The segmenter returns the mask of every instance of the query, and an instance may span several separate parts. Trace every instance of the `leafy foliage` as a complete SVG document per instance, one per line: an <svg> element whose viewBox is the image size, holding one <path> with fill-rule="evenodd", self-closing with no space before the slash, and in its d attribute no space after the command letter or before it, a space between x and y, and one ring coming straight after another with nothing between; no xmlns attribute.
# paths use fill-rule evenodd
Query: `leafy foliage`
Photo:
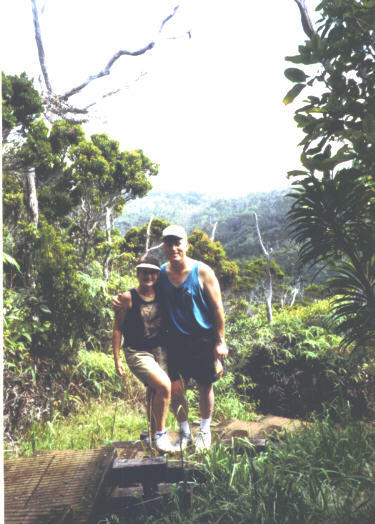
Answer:
<svg viewBox="0 0 375 524"><path fill-rule="evenodd" d="M313 411L321 411L324 404L340 397L350 402L357 416L367 415L373 408L371 397L374 386L373 360L361 365L351 361L349 352L340 349L341 338L333 333L334 325L329 316L329 301L321 301L308 306L285 308L275 311L272 326L267 323L264 311L249 318L249 312L244 302L241 306L242 310L233 310L228 317L227 335L230 345L236 356L233 363L239 382L242 375L248 378L254 386L248 390L249 399L260 403L259 407L263 413L276 413L283 416L308 418Z"/></svg>
<svg viewBox="0 0 375 524"><path fill-rule="evenodd" d="M202 231L196 229L188 238L189 246L187 254L193 258L202 261L211 267L214 271L221 285L224 289L232 286L236 281L238 273L238 267L236 263L228 260L225 251L220 242L214 242L210 240L207 234Z"/></svg>
<svg viewBox="0 0 375 524"><path fill-rule="evenodd" d="M128 230L123 239L122 249L132 253L138 258L145 253L146 247L147 232L148 224L144 224L143 226L139 227L134 226ZM161 245L162 236L162 232L170 223L162 219L156 218L152 220L150 231L149 248Z"/></svg>
<svg viewBox="0 0 375 524"><path fill-rule="evenodd" d="M349 344L355 342L359 348L372 347L375 339L375 183L374 179L375 165L375 92L374 88L375 38L373 22L375 14L375 4L372 0L355 2L344 0L337 2L323 0L319 5L322 15L319 28L311 40L299 47L299 55L286 58L294 63L308 66L309 74L297 69L287 69L286 76L304 89L314 88L314 95L308 95L304 105L295 111L295 120L305 134L301 159L306 171L291 171L289 176L296 177L290 197L294 200L289 214L294 238L301 244L300 259L302 264L313 264L322 260L334 274L328 284L333 293L340 296L332 303L339 329L345 333L344 342ZM317 72L311 73L311 64L322 66Z"/></svg>
<svg viewBox="0 0 375 524"><path fill-rule="evenodd" d="M259 285L265 279L267 262L262 259L253 259L244 266L241 270L237 285L236 286L236 291L248 294L254 292ZM273 283L282 281L285 275L277 264L277 263L272 260L270 264L270 269L273 281Z"/></svg>
<svg viewBox="0 0 375 524"><path fill-rule="evenodd" d="M3 140L5 141L13 128L21 127L21 132L25 131L34 119L39 117L43 110L43 106L41 98L39 94L35 89L31 80L27 76L25 72L20 75L6 75L2 71L2 126Z"/></svg>

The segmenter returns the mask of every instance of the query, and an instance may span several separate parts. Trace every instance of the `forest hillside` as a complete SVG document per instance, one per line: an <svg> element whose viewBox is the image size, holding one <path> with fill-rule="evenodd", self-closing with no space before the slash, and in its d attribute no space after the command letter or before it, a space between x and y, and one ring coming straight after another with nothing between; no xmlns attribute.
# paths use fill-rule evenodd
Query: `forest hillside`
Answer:
<svg viewBox="0 0 375 524"><path fill-rule="evenodd" d="M305 431L299 436L284 435L256 457L250 442L238 441L225 449L214 445L202 460L208 482L194 486L194 502L187 509L184 500L193 500L191 486L183 482L156 520L143 505L135 522L239 522L327 522L345 524L373 522L375 463L375 112L375 0L323 0L319 6L321 18L317 27L310 22L304 2L297 0L307 38L290 57L284 76L292 83L282 102L295 105L294 120L302 133L300 167L287 173L292 185L288 191L250 194L238 199L218 199L195 193L168 194L152 191L153 180L159 173L158 164L141 150L123 150L119 142L103 132L87 136L82 124L88 113L70 105L70 94L57 95L48 84L40 91L26 73L2 74L3 199L4 412L4 448L6 457L30 456L38 450L103 448L121 440L136 440L148 425L145 386L124 366L125 377L116 372L111 344L114 320L112 300L115 295L138 285L136 263L146 251L165 257L159 248L162 230L173 221L188 229L189 255L210 265L218 278L224 299L228 373L215 384L214 424L227 419L256 420L267 413L303 420ZM191 423L200 415L197 388L189 383L187 393ZM169 413L167 427L178 429L176 419Z"/></svg>

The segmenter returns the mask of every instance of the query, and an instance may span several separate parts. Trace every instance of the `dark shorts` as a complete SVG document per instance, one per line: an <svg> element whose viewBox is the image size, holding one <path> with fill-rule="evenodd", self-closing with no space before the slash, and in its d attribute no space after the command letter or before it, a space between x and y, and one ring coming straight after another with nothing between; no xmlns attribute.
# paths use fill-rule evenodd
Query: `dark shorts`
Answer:
<svg viewBox="0 0 375 524"><path fill-rule="evenodd" d="M208 385L214 382L218 379L214 365L215 360L214 356L215 338L212 332L208 332L200 335L185 335L177 333L169 333L167 340L168 360L168 373L172 382L182 378L186 381L192 377L199 384Z"/></svg>

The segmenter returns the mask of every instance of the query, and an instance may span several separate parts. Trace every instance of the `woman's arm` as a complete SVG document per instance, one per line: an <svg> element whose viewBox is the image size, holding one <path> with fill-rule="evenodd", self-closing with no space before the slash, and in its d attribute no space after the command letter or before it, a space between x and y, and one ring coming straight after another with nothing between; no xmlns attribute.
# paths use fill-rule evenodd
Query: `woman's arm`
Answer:
<svg viewBox="0 0 375 524"><path fill-rule="evenodd" d="M125 376L125 369L121 359L120 352L122 341L122 327L127 313L132 306L131 294L130 292L126 292L121 295L121 308L115 310L115 315L113 328L112 343L114 359L116 369L117 373L121 376Z"/></svg>

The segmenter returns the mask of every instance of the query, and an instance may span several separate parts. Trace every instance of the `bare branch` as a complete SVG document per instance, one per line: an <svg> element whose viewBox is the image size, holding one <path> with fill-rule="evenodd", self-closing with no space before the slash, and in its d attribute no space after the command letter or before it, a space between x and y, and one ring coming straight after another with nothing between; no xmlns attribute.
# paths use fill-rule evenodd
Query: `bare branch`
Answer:
<svg viewBox="0 0 375 524"><path fill-rule="evenodd" d="M114 54L103 70L95 75L91 75L88 79L78 86L72 89L60 97L65 100L81 91L85 87L94 80L98 79L102 77L110 74L110 70L113 65L120 57L125 55L132 56L138 56L145 53L153 48L156 42L150 42L148 45L141 49L134 51L121 50Z"/></svg>
<svg viewBox="0 0 375 524"><path fill-rule="evenodd" d="M159 33L161 33L165 25L176 13L179 7L179 5L178 5L172 10L174 11L163 20L159 29Z"/></svg>
<svg viewBox="0 0 375 524"><path fill-rule="evenodd" d="M153 217L151 217L149 221L146 233L146 238L145 251L146 255L149 250L150 241L151 235L151 226L153 219Z"/></svg>
<svg viewBox="0 0 375 524"><path fill-rule="evenodd" d="M37 8L36 4L36 0L31 0L33 17L35 37L38 50L39 61L44 80L47 90L50 94L52 92L52 88L50 83L46 65L45 55L44 50L39 21L39 17Z"/></svg>
<svg viewBox="0 0 375 524"><path fill-rule="evenodd" d="M305 34L311 39L315 33L314 27L313 26L307 9L305 4L305 0L295 0L298 6L300 12L302 25L304 30Z"/></svg>
<svg viewBox="0 0 375 524"><path fill-rule="evenodd" d="M147 253L156 249L158 249L163 246L163 243L159 243L161 244L152 247L148 249Z"/></svg>
<svg viewBox="0 0 375 524"><path fill-rule="evenodd" d="M135 51L121 50L114 54L108 62L106 66L98 74L92 75L85 81L78 86L65 93L61 98L65 100L76 94L84 88L90 83L94 80L98 79L102 77L110 74L113 64L122 56L139 56L153 49L156 43L154 40L141 49ZM160 27L159 32L160 34L163 29L165 25L175 14L179 6L176 6L171 14L166 17L163 21Z"/></svg>
<svg viewBox="0 0 375 524"><path fill-rule="evenodd" d="M144 54L153 49L156 44L156 38L145 46L135 51L124 50L120 50L113 55L103 69L96 74L90 76L83 82L79 85L71 89L62 95L55 94L52 89L48 74L41 30L39 20L39 15L36 0L31 0L34 25L34 30L38 51L38 56L42 74L47 92L43 98L46 109L46 118L52 122L56 116L60 118L64 118L72 123L81 123L87 121L88 109L98 102L94 102L82 109L70 105L66 102L70 97L80 92L93 81L102 77L107 76L111 73L111 69L118 59L125 55L130 56L139 56ZM173 10L162 22L158 31L159 35L162 32L165 26L175 15L179 7L178 4ZM126 86L107 93L101 97L104 98L111 96L117 93L122 89L126 89L130 86ZM140 76L134 81L137 81L147 73L142 72ZM189 38L191 38L191 32L187 31ZM44 11L44 4L40 11Z"/></svg>
<svg viewBox="0 0 375 524"><path fill-rule="evenodd" d="M164 244L162 243L161 243L158 245L151 247L149 247L151 238L151 226L153 219L153 217L151 217L149 221L146 233L146 238L145 251L144 255L146 255L151 251L158 249Z"/></svg>
<svg viewBox="0 0 375 524"><path fill-rule="evenodd" d="M270 257L270 254L266 249L263 243L259 227L257 215L255 212L253 214L255 222L256 229L259 241L263 252L267 259Z"/></svg>
<svg viewBox="0 0 375 524"><path fill-rule="evenodd" d="M104 94L101 98L104 98L112 96L118 93L123 90L128 89L132 86L128 84L115 90ZM137 83L140 79L148 74L147 72L141 72L141 74L132 82ZM92 107L97 104L97 101L94 101L83 109L82 111L87 111Z"/></svg>

